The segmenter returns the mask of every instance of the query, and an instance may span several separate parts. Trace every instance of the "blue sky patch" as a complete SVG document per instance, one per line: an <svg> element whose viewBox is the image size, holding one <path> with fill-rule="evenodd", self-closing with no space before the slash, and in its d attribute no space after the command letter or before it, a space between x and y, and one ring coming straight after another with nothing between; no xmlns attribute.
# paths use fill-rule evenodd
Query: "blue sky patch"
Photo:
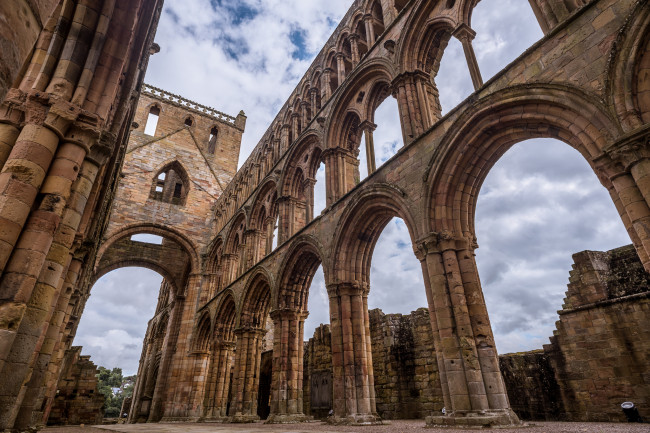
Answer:
<svg viewBox="0 0 650 433"><path fill-rule="evenodd" d="M301 28L295 28L290 31L289 36L291 42L296 49L292 52L292 58L299 60L305 60L311 57L311 53L308 52L306 45L306 30Z"/></svg>

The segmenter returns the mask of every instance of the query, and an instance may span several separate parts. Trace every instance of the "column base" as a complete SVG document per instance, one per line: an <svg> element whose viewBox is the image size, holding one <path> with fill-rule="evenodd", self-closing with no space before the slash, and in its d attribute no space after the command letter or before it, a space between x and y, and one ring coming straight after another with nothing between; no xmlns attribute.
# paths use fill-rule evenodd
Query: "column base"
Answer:
<svg viewBox="0 0 650 433"><path fill-rule="evenodd" d="M430 416L426 417L426 427L456 427L460 428L473 427L521 427L525 426L511 409L505 409L503 410L475 411L456 411L440 416Z"/></svg>
<svg viewBox="0 0 650 433"><path fill-rule="evenodd" d="M199 422L204 423L221 423L228 422L228 417L206 417L199 419L198 423Z"/></svg>
<svg viewBox="0 0 650 433"><path fill-rule="evenodd" d="M258 415L252 415L236 414L231 417L230 417L224 422L237 423L253 423L259 421L260 419Z"/></svg>
<svg viewBox="0 0 650 433"><path fill-rule="evenodd" d="M335 415L330 416L324 421L328 424L335 425L348 425L352 426L375 425L386 425L390 423L384 421L376 414L354 414L344 417L339 417Z"/></svg>
<svg viewBox="0 0 650 433"><path fill-rule="evenodd" d="M301 414L270 414L268 418L265 422L265 424L289 424L298 423L309 422L314 420L312 416L308 416L304 414L300 413Z"/></svg>

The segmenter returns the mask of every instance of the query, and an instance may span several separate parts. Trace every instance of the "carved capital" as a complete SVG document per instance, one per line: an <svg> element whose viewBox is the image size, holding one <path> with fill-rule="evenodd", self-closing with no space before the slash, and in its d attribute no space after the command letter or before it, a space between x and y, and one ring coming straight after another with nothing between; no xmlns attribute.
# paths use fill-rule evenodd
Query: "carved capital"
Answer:
<svg viewBox="0 0 650 433"><path fill-rule="evenodd" d="M454 233L448 230L443 230L439 232L432 232L428 235L416 241L416 246L414 252L417 258L422 261L430 254L440 254L445 251L452 250L456 251L467 250L473 250L479 247L475 236L465 236Z"/></svg>
<svg viewBox="0 0 650 433"><path fill-rule="evenodd" d="M309 313L293 309L284 308L282 309L277 309L270 312L271 319L275 322L280 322L290 320L303 321L307 318Z"/></svg>
<svg viewBox="0 0 650 433"><path fill-rule="evenodd" d="M466 23L462 23L453 31L452 35L464 43L470 42L476 37L476 32L470 27Z"/></svg>
<svg viewBox="0 0 650 433"><path fill-rule="evenodd" d="M369 289L368 284L358 281L353 281L349 282L342 282L330 284L326 286L328 294L330 298L334 297L347 296L356 296L358 295L367 296Z"/></svg>

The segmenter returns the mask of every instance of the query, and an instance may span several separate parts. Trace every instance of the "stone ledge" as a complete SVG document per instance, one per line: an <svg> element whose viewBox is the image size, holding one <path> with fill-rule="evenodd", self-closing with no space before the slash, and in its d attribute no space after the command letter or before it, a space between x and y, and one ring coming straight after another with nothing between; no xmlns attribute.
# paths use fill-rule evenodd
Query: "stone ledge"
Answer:
<svg viewBox="0 0 650 433"><path fill-rule="evenodd" d="M288 424L308 422L314 421L313 416L309 416L302 414L270 414L268 418L265 422L265 424Z"/></svg>
<svg viewBox="0 0 650 433"><path fill-rule="evenodd" d="M374 414L371 415L367 414L353 414L345 417L332 416L328 417L325 421L327 424L334 425L364 426L365 425L389 425L390 423L382 420L378 415Z"/></svg>
<svg viewBox="0 0 650 433"><path fill-rule="evenodd" d="M527 425L521 422L515 413L511 410L506 410L484 411L459 411L440 416L432 416L426 417L426 427L435 428L443 427L458 428L475 428L526 427Z"/></svg>

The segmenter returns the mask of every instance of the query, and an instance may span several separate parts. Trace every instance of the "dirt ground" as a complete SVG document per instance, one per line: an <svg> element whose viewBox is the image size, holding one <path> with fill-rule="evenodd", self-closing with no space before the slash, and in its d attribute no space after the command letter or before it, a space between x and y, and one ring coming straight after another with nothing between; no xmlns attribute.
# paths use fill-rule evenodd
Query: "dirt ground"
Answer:
<svg viewBox="0 0 650 433"><path fill-rule="evenodd" d="M425 428L423 420L400 420L391 421L389 425L373 426L330 426L319 422L284 425L267 425L262 423L246 424L177 423L173 424L125 424L121 425L48 427L43 432L50 433L106 433L112 431L116 432L151 433L206 433L210 432L221 433L292 433L315 432L328 432L391 433L395 432L424 433L451 432L458 433L476 433L477 429L461 429ZM500 432L550 433L650 433L650 424L610 423L579 423L557 422L532 422L523 428L514 428L494 429Z"/></svg>

